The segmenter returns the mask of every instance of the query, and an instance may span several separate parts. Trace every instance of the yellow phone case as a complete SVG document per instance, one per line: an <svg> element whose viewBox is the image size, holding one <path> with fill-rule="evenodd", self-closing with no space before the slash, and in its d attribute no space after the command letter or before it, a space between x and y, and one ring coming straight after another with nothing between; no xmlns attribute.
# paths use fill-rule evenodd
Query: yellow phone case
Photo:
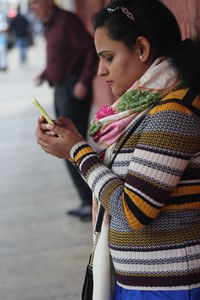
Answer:
<svg viewBox="0 0 200 300"><path fill-rule="evenodd" d="M43 117L44 115L45 120L50 124L54 124L54 123L46 112L35 98L33 98L32 101L33 104L37 107L40 112Z"/></svg>

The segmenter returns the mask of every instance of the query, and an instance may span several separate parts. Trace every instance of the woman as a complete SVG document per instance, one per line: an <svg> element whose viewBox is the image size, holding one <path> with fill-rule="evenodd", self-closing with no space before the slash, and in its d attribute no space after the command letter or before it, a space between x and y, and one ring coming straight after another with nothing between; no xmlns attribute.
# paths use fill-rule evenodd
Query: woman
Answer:
<svg viewBox="0 0 200 300"><path fill-rule="evenodd" d="M191 299L195 300L200 299L200 112L200 97L199 93L200 79L200 52L199 43L189 40L181 41L181 34L174 16L162 3L156 0L118 0L112 2L95 16L95 45L99 60L99 73L111 87L113 94L119 98L111 107L103 107L95 116L90 129L90 134L97 146L100 155L82 138L70 120L60 118L55 126L45 124L40 119L36 133L37 141L45 151L60 158L68 158L76 165L97 198L110 216L109 244L117 280L114 296L114 300L125 299ZM106 166L115 157L111 170ZM134 127L134 132L128 135ZM63 137L57 138L57 133Z"/></svg>

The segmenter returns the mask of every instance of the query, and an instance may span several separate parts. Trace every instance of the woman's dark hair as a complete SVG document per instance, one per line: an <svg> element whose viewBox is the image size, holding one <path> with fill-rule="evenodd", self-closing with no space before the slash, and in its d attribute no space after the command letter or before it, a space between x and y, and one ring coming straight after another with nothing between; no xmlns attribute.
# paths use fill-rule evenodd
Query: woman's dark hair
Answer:
<svg viewBox="0 0 200 300"><path fill-rule="evenodd" d="M180 29L176 20L176 19L170 10L162 3L158 0L112 0L106 8L103 9L94 16L94 28L95 30L100 27L106 27L108 31L108 35L113 39L123 42L130 50L139 36L143 36L147 38L150 43L153 50L155 58L161 56L165 56L172 59L172 64L177 68L181 75L181 78L186 85L200 87L200 42L198 38L194 41L188 39L182 42ZM132 13L134 20L131 18L121 9L123 7L128 8L128 13Z"/></svg>

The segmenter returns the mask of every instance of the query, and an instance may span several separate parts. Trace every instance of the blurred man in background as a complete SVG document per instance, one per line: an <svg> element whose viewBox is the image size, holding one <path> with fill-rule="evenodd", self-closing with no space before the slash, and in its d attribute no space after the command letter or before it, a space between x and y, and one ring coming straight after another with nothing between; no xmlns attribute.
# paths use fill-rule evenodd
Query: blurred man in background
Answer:
<svg viewBox="0 0 200 300"><path fill-rule="evenodd" d="M71 12L62 9L55 5L53 0L29 0L30 8L34 13L44 24L44 31L47 43L47 57L46 68L35 80L36 85L40 85L46 79L54 89L55 107L56 117L63 116L71 119L77 127L80 133L86 138L87 132L89 114L92 101L92 82L97 70L97 57L93 42L93 39L84 27L78 16ZM67 166L71 175L73 181L79 193L82 202L80 206L67 212L70 215L78 216L82 219L91 218L92 196L91 191L83 179L73 165L66 161Z"/></svg>

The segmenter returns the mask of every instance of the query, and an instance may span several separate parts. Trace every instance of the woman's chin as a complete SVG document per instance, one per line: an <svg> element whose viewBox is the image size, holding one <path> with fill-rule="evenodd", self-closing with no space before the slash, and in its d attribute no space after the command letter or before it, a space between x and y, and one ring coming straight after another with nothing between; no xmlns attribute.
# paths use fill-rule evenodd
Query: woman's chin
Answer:
<svg viewBox="0 0 200 300"><path fill-rule="evenodd" d="M121 97L125 92L126 91L122 91L113 87L111 89L114 96L117 98Z"/></svg>

